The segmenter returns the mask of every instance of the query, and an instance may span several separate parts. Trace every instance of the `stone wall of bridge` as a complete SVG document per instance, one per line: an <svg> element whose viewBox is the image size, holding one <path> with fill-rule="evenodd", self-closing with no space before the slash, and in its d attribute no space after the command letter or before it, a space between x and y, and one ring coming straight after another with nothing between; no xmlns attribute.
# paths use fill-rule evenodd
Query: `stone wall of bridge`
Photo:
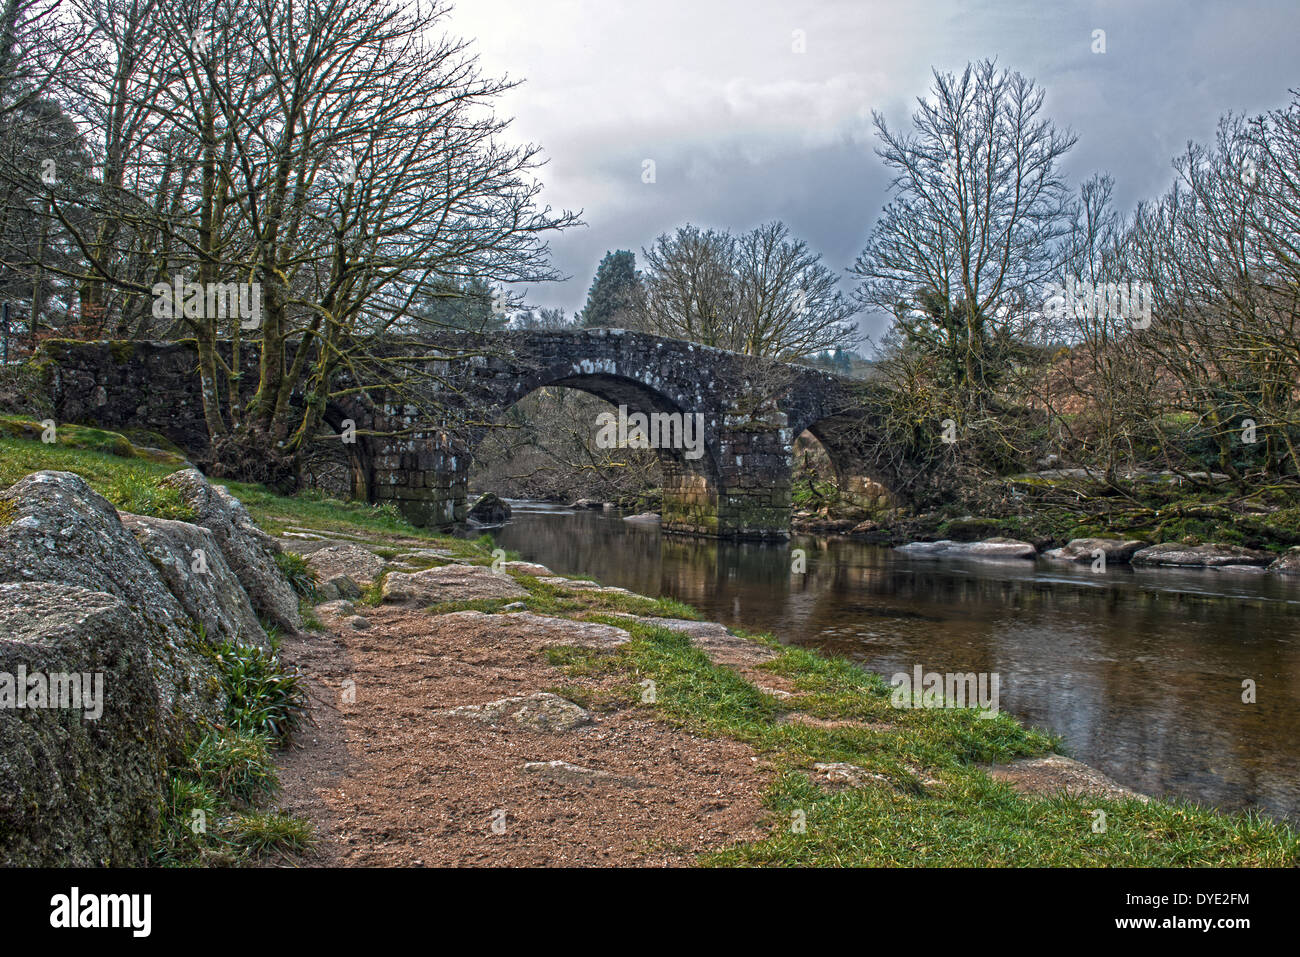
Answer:
<svg viewBox="0 0 1300 957"><path fill-rule="evenodd" d="M386 342L381 352L407 362L401 396L386 388L371 388L329 404L325 420L338 432L348 418L356 425L356 441L347 446L355 497L374 503L392 503L417 526L448 526L466 519L467 477L473 448L495 418L534 389L551 386L581 389L631 412L701 414L704 422L704 454L689 460L678 450L659 450L663 476L662 528L668 532L728 538L780 538L789 533L793 438L809 427L822 439L848 487L875 496L881 488L867 477L854 475L852 447L865 439L853 430L856 385L818 370L763 361L689 343L618 330L504 333L485 341L462 334ZM143 428L163 434L203 467L209 460L193 343L48 341L39 360L47 363L59 420L116 429ZM244 348L245 383L256 383L256 354Z"/></svg>

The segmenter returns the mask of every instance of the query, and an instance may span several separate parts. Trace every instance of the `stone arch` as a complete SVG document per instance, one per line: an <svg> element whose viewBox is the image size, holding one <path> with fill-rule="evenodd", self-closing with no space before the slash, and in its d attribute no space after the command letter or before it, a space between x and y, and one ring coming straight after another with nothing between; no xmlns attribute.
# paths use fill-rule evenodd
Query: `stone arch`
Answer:
<svg viewBox="0 0 1300 957"><path fill-rule="evenodd" d="M664 458L672 487L666 509L666 530L733 538L779 538L788 535L793 438L809 428L828 451L843 485L850 489L876 479L905 501L928 463L901 456L883 467L889 475L863 474L884 431L879 417L889 406L889 386L847 379L810 367L763 360L697 344L618 329L511 330L483 338L453 331L388 338L373 344L375 355L403 359L412 373L401 389L359 386L342 373L325 420L337 429L349 417L374 435L357 437L354 467L358 497L399 508L414 524L445 526L465 520L468 449L474 429L530 392L547 385L576 388L633 411L704 414L705 454L696 462L674 454ZM42 356L54 366L52 396L58 419L109 428L143 427L161 431L192 455L202 455L207 439L191 343L50 343L42 344ZM249 347L240 354L247 370L255 367L256 350ZM233 344L222 343L222 358L232 362Z"/></svg>
<svg viewBox="0 0 1300 957"><path fill-rule="evenodd" d="M343 442L342 446L348 458L353 498L373 504L376 500L376 486L374 474L375 444L369 435L356 434L354 442ZM345 424L351 421L359 434L372 427L371 415L360 403L331 401L327 403L323 413L323 421L340 436L345 432Z"/></svg>

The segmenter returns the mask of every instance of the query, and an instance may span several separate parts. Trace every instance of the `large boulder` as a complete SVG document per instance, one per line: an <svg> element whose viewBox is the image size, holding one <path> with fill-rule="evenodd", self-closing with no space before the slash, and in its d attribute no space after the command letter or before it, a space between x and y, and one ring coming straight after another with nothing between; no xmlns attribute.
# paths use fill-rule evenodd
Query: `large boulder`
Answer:
<svg viewBox="0 0 1300 957"><path fill-rule="evenodd" d="M290 632L299 632L302 626L297 594L274 560L279 548L274 539L258 528L242 504L220 485L211 485L197 469L187 469L168 476L162 481L176 488L185 504L193 510L196 523L212 532L227 562L243 586L254 609L272 623Z"/></svg>
<svg viewBox="0 0 1300 957"><path fill-rule="evenodd" d="M224 704L212 664L192 622L131 532L123 525L114 507L76 474L44 470L25 477L0 494L0 542L0 582L21 583L51 582L109 594L121 599L136 617L135 632L145 651L164 713L184 725L219 716Z"/></svg>
<svg viewBox="0 0 1300 957"><path fill-rule="evenodd" d="M1127 564L1136 552L1148 545L1145 541L1104 538L1082 538L1069 541L1065 546L1045 552L1044 557L1056 560L1086 563L1094 561L1098 552L1103 554L1107 564Z"/></svg>
<svg viewBox="0 0 1300 957"><path fill-rule="evenodd" d="M189 523L127 513L121 516L122 522L134 535L173 595L190 618L201 625L208 640L213 642L228 641L269 649L269 641L239 580L226 561L213 533L208 529Z"/></svg>
<svg viewBox="0 0 1300 957"><path fill-rule="evenodd" d="M0 584L0 730L0 866L132 866L145 864L158 824L166 756L145 620L133 613L126 600L104 592L49 582ZM35 695L39 690L50 691L42 700Z"/></svg>
<svg viewBox="0 0 1300 957"><path fill-rule="evenodd" d="M488 492L481 496L470 509L468 515L470 519L480 524L502 524L510 518L512 513L510 505L494 493Z"/></svg>
<svg viewBox="0 0 1300 957"><path fill-rule="evenodd" d="M1139 566L1211 567L1242 566L1266 566L1275 559L1270 553L1233 545L1208 544L1204 545L1188 545L1176 543L1163 543L1139 550L1131 558L1132 565Z"/></svg>
<svg viewBox="0 0 1300 957"><path fill-rule="evenodd" d="M388 603L429 604L460 600L522 598L529 593L505 573L496 572L485 566L446 565L411 573L392 572L385 578L382 593L383 601Z"/></svg>
<svg viewBox="0 0 1300 957"><path fill-rule="evenodd" d="M352 543L337 543L314 549L305 555L305 561L316 574L318 581L317 589L321 599L327 601L331 600L356 598L378 578L384 566L383 560L366 548Z"/></svg>

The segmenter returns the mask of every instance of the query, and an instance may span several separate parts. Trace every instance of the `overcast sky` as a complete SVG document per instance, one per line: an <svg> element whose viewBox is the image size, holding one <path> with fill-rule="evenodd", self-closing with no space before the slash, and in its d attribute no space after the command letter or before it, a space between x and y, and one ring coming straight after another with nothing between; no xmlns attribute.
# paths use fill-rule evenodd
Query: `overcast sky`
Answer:
<svg viewBox="0 0 1300 957"><path fill-rule="evenodd" d="M881 110L893 127L902 126L930 85L930 67L957 72L969 61L989 56L1037 80L1047 91L1046 113L1080 138L1065 167L1072 184L1101 169L1112 173L1121 210L1160 192L1171 183L1170 159L1190 140L1209 140L1222 112L1257 112L1285 104L1300 80L1300 3L1296 0L1056 2L1052 0L916 0L907 3L866 0L461 0L448 21L449 32L473 38L484 71L525 81L501 101L499 114L515 117L511 136L541 144L549 161L540 174L551 206L582 211L586 224L552 240L554 263L570 280L528 289L529 303L575 311L582 306L597 263L608 249L640 249L685 222L740 231L781 218L838 272L852 265L886 199L887 178L875 150L870 111ZM1094 30L1105 30L1105 54L1091 53ZM645 159L655 161L656 183L641 182ZM795 53L795 31L802 31L807 52ZM862 323L873 332L880 321L872 316Z"/></svg>

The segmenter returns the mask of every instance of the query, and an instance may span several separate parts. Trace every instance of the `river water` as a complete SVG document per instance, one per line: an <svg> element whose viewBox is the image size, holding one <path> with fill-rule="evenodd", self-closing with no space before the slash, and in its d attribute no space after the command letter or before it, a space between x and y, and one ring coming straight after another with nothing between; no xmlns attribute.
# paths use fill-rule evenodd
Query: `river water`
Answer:
<svg viewBox="0 0 1300 957"><path fill-rule="evenodd" d="M897 672L998 673L1001 707L1029 724L1061 735L1068 753L1143 793L1185 798L1227 809L1255 808L1271 816L1300 820L1300 580L1233 571L1111 568L1104 572L1045 560L992 562L909 558L880 546L796 536L789 544L723 543L660 534L658 525L629 522L617 511L574 511L540 503L514 502L511 522L491 532L499 545L563 574L588 576L647 595L677 598L698 608L706 617L851 659L887 677ZM793 548L805 549L807 572L791 572ZM1257 703L1242 703L1245 679L1255 681Z"/></svg>

